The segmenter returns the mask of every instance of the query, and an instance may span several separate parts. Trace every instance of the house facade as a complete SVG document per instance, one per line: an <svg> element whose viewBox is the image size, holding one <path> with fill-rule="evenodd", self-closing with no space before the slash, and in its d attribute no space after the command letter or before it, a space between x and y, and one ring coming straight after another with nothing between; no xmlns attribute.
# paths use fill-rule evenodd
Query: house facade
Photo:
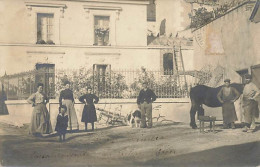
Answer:
<svg viewBox="0 0 260 167"><path fill-rule="evenodd" d="M152 34L156 36L157 34L169 36L170 35L176 36L177 32L183 30L189 26L190 22L189 14L191 11L191 5L184 0L150 0L150 4L154 4L154 6L150 5L148 9L152 9L154 16L148 15L148 26L149 33L154 33Z"/></svg>
<svg viewBox="0 0 260 167"><path fill-rule="evenodd" d="M38 0L1 0L0 15L2 19L0 21L0 42L1 66L0 73L2 76L5 72L8 74L16 73L33 69L36 63L46 63L55 64L55 68L60 69L74 69L82 67L91 68L94 66L110 67L112 69L118 68L129 69L136 69L142 67L153 69L160 70L163 65L161 58L165 52L172 51L172 47L166 46L147 46L147 6L150 1L142 0L50 0L46 1Z"/></svg>
<svg viewBox="0 0 260 167"><path fill-rule="evenodd" d="M224 15L218 18L206 25L193 31L194 39L194 56L196 56L196 59L194 59L194 67L199 70L208 65L215 66L222 66L225 71L225 77L230 79L235 82L240 82L241 78L237 71L240 71L242 69L247 69L251 67L260 63L260 51L259 47L260 35L259 37L260 29L260 24L250 18L254 12L253 13L255 7L259 6L259 2L253 1L248 1L243 3L238 6L231 9ZM257 19L257 12L255 12L256 17Z"/></svg>

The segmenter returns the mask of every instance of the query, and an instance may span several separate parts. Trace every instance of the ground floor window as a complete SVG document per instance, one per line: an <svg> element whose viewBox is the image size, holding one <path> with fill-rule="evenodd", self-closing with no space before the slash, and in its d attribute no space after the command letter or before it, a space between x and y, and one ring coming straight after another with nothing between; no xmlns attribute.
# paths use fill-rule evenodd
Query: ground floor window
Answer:
<svg viewBox="0 0 260 167"><path fill-rule="evenodd" d="M171 53L167 53L163 54L163 67L164 75L171 75L173 71L173 54Z"/></svg>

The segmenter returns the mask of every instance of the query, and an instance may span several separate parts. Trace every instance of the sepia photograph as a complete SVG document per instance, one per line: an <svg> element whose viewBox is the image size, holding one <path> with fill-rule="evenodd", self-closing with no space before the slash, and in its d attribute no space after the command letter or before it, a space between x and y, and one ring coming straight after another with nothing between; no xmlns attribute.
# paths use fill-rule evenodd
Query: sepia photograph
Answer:
<svg viewBox="0 0 260 167"><path fill-rule="evenodd" d="M260 96L260 0L0 0L0 166L7 167L260 167L260 120L259 116Z"/></svg>

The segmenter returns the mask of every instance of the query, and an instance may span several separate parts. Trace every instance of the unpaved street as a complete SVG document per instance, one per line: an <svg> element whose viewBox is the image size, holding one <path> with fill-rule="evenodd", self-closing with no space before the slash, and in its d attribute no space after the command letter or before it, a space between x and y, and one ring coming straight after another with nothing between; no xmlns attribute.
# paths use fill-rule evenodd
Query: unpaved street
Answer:
<svg viewBox="0 0 260 167"><path fill-rule="evenodd" d="M67 141L63 143L58 143L58 137L54 135L47 136L43 138L38 138L27 136L28 126L20 128L1 123L0 125L1 149L0 156L3 166L256 166L260 165L260 131L253 133L243 133L241 128L233 130L229 129L223 130L217 125L217 133L199 133L199 130L193 130L187 124L177 123L160 124L151 129L142 129L130 128L125 126L117 127L103 127L99 126L99 129L94 132L85 132L69 133L67 136Z"/></svg>

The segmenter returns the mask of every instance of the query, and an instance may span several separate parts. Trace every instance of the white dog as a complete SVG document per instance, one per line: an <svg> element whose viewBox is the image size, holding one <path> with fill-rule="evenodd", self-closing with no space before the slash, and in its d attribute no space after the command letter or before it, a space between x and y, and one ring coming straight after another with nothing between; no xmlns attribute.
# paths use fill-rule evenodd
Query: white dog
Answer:
<svg viewBox="0 0 260 167"><path fill-rule="evenodd" d="M131 128L132 127L140 128L141 124L141 111L139 110L133 110L128 116L128 124Z"/></svg>

